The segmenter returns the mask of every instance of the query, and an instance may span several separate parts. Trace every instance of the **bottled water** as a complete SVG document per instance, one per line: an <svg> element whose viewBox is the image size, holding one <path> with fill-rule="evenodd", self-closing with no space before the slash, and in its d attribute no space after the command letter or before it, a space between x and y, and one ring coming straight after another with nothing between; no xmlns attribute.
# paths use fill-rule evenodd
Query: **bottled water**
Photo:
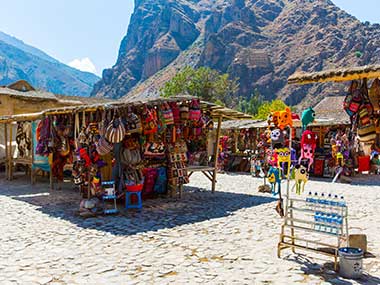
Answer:
<svg viewBox="0 0 380 285"><path fill-rule="evenodd" d="M308 194L307 198L306 199L306 208L309 210L313 210L313 200L312 193L311 190Z"/></svg>
<svg viewBox="0 0 380 285"><path fill-rule="evenodd" d="M346 205L346 203L344 199L344 196L342 196L340 197L339 206L341 207L345 207Z"/></svg>
<svg viewBox="0 0 380 285"><path fill-rule="evenodd" d="M321 197L319 201L319 203L321 208L323 209L326 207L324 207L326 202L325 198L325 194L323 193L322 192Z"/></svg>
<svg viewBox="0 0 380 285"><path fill-rule="evenodd" d="M314 194L314 202L313 200L314 206L313 204L314 208L314 212L315 211L319 210L318 206L319 200L318 194L316 191Z"/></svg>

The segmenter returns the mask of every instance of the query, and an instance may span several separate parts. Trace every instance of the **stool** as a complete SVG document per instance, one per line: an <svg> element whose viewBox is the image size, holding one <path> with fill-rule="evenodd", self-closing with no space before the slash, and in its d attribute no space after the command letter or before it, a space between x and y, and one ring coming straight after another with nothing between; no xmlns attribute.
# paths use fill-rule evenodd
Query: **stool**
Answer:
<svg viewBox="0 0 380 285"><path fill-rule="evenodd" d="M125 197L126 201L126 205L125 208L128 209L142 209L142 195L141 197L142 191L140 191L130 192L126 191L126 195ZM136 195L137 199L137 203L132 204L131 199L133 195Z"/></svg>
<svg viewBox="0 0 380 285"><path fill-rule="evenodd" d="M104 214L114 214L118 213L117 204L116 202L117 198L115 191L114 181L105 181L101 183L102 187L103 187L104 193L102 197L103 205L103 210ZM107 208L106 205L106 201L110 201L113 202L113 208Z"/></svg>

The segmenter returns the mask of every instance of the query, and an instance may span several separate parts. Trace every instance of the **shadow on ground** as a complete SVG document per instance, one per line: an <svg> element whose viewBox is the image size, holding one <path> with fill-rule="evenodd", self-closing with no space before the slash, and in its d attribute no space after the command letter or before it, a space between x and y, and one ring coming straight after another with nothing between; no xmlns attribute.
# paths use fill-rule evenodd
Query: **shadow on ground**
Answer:
<svg viewBox="0 0 380 285"><path fill-rule="evenodd" d="M231 215L236 211L241 209L248 208L276 201L276 199L269 197L227 192L218 192L212 193L208 190L191 187L184 187L184 193L182 199L166 198L160 198L143 201L143 209L140 211L129 210L128 212L122 211L119 215L113 216L99 216L95 218L84 219L77 215L80 199L78 191L72 188L72 183L65 183L62 190L49 192L47 182L39 183L33 186L24 180L19 179L10 183L0 179L0 195L6 196L16 200L21 201L37 206L39 211L56 218L64 219L84 228L94 229L111 233L117 235L131 235L148 231L152 231L205 221L211 219L219 218ZM123 204L119 204L119 208L123 208Z"/></svg>
<svg viewBox="0 0 380 285"><path fill-rule="evenodd" d="M333 270L334 266L333 262L326 263L322 266L318 264L313 262L306 256L302 254L293 254L286 257L287 260L298 263L302 267L300 268L307 276L312 275L317 276L323 279L323 280L332 284L347 285L354 284L352 280L348 279L344 279L340 277L338 273ZM380 278L370 275L364 272L361 278L355 280L355 284L372 285L376 285L380 284Z"/></svg>

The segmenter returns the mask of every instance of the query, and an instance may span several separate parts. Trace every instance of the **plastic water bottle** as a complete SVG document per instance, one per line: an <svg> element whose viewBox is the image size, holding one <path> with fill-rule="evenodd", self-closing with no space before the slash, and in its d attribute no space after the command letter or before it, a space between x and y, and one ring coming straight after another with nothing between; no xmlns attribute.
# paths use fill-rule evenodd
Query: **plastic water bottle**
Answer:
<svg viewBox="0 0 380 285"><path fill-rule="evenodd" d="M336 234L337 234L337 214L333 213L331 215L332 226L331 227L331 233Z"/></svg>
<svg viewBox="0 0 380 285"><path fill-rule="evenodd" d="M337 207L338 207L338 201L339 203L338 195L334 195L333 199L331 203L333 212L339 214L339 211Z"/></svg>
<svg viewBox="0 0 380 285"><path fill-rule="evenodd" d="M332 195L333 194L329 193L327 198L327 202L326 205L330 206L329 208L331 213L333 213L332 200Z"/></svg>
<svg viewBox="0 0 380 285"><path fill-rule="evenodd" d="M313 210L313 204L312 200L313 202L312 192L310 192L312 191L308 192L308 196L306 198L306 206L308 210Z"/></svg>
<svg viewBox="0 0 380 285"><path fill-rule="evenodd" d="M344 199L344 196L342 196L340 197L339 206L344 207L346 206L346 203Z"/></svg>
<svg viewBox="0 0 380 285"><path fill-rule="evenodd" d="M315 230L320 231L320 226L319 224L321 216L320 218L320 212L316 211L314 217L315 224L314 227Z"/></svg>
<svg viewBox="0 0 380 285"><path fill-rule="evenodd" d="M314 211L318 210L319 209L318 207L319 199L318 194L316 191L314 194L314 202L313 200L314 204Z"/></svg>
<svg viewBox="0 0 380 285"><path fill-rule="evenodd" d="M319 203L322 209L326 208L325 207L326 200L325 199L325 195L323 192L321 195L321 200L320 198Z"/></svg>

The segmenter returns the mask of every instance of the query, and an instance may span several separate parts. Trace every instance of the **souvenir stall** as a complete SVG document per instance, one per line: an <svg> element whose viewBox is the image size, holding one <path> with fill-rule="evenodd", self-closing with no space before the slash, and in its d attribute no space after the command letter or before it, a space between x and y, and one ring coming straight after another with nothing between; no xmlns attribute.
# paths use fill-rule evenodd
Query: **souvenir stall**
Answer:
<svg viewBox="0 0 380 285"><path fill-rule="evenodd" d="M306 74L302 73L295 74L289 78L289 84L305 84L321 82L350 82L343 100L342 108L349 118L349 132L343 140L347 139L350 144L349 152L354 166L359 172L370 171L370 158L371 154L380 150L380 109L379 105L380 95L380 66L377 65L352 68L330 70ZM347 156L347 152L343 152L337 159L341 159L346 165ZM334 138L333 145L338 149L340 148L339 139Z"/></svg>
<svg viewBox="0 0 380 285"><path fill-rule="evenodd" d="M30 113L32 114L21 115L5 116L0 118L0 123L3 127L3 135L5 154L6 177L8 180L12 180L14 176L14 169L19 165L24 166L26 174L30 173L31 181L34 184L35 172L36 169L43 169L47 164L43 165L41 160L35 154L36 149L35 124L34 120L42 113ZM48 169L44 169L44 171L48 171Z"/></svg>
<svg viewBox="0 0 380 285"><path fill-rule="evenodd" d="M136 204L141 208L141 200L167 193L172 194L178 191L181 195L183 185L187 183L193 172L201 172L212 182L211 189L215 192L216 178L216 168L219 148L217 143L220 136L220 126L223 119L242 119L251 117L242 113L207 102L202 102L194 97L183 97L162 98L141 102L115 103L68 107L46 110L39 115L36 155L48 158L51 169L50 174L51 190L55 183L54 179L58 182L63 180L63 171L68 168L72 171L73 180L88 203L89 198L96 197L106 205L109 199L115 206L116 199L126 196L126 207ZM214 130L214 122L219 126ZM111 206L110 213L116 209Z"/></svg>
<svg viewBox="0 0 380 285"><path fill-rule="evenodd" d="M328 255L334 257L335 269L337 265L338 250L341 246L342 238L348 237L347 214L347 208L343 197L333 196L332 194L312 192L305 189L314 161L314 156L318 141L318 135L307 128L314 120L315 114L312 108L302 111L302 129L299 156L293 147L293 142L295 138L294 125L290 109L288 107L283 111L272 112L268 120L267 134L270 139L266 146L266 150L269 169L266 176L271 186L271 191L274 196L278 196L278 202L275 210L283 219L278 247L278 258L283 250L289 248L294 252L298 248ZM332 248L332 252L325 252L320 246ZM318 236L328 236L321 242ZM264 141L268 142L266 137Z"/></svg>
<svg viewBox="0 0 380 285"><path fill-rule="evenodd" d="M350 128L350 118L342 108L344 97L342 96L333 97L329 95L314 107L305 110L306 117L309 112L314 112L314 116L310 122L303 120L307 125L307 129L313 132L317 137L314 162L311 168L310 175L322 177L334 177L336 168L339 167L341 155L343 155L345 168L345 176L347 177L354 174L354 161L351 150L354 146L348 139ZM295 122L294 125L296 129L296 138L293 142L293 147L299 155L301 143L300 139L302 135L302 122Z"/></svg>
<svg viewBox="0 0 380 285"><path fill-rule="evenodd" d="M222 136L220 140L220 169L225 171L234 172L251 172L251 157L255 158L258 151L257 147L259 132L259 128L265 128L265 121L252 119L250 120L236 120L226 121L222 123Z"/></svg>
<svg viewBox="0 0 380 285"><path fill-rule="evenodd" d="M294 252L296 248L334 257L334 269L337 270L337 263L338 252L349 250L350 238L348 230L348 208L344 197L327 189L322 193L305 190L304 194L299 196L287 189L285 208L285 217L281 229L280 240L278 244L278 257L283 250L289 248ZM327 138L331 148L332 155L337 161L336 173L333 182L344 172L346 161L345 153L347 147L349 151L354 152L352 145L371 145L372 149L376 148L378 132L376 128L380 109L379 103L380 95L380 83L378 79L380 75L380 66L367 66L357 68L332 70L308 74L295 74L288 79L290 84L302 84L333 81L337 82L352 81L343 102L342 107L350 118L350 127L348 133L343 133L340 129L332 136ZM310 153L316 153L314 144L318 139L311 130L303 126L303 133L301 143L301 155L300 160L307 157L311 158ZM308 169L304 167L303 171L297 175L295 170L295 182L296 194L302 193L302 188L298 182L300 174L304 176L303 180L307 181L308 175ZM359 263L352 270L359 274L362 269ZM358 168L364 168L359 156ZM337 133L343 142L338 142ZM315 237L323 235L323 239ZM370 84L368 79L374 79ZM310 169L310 163L306 166ZM302 169L301 165L296 168ZM342 248L345 244L346 248Z"/></svg>

